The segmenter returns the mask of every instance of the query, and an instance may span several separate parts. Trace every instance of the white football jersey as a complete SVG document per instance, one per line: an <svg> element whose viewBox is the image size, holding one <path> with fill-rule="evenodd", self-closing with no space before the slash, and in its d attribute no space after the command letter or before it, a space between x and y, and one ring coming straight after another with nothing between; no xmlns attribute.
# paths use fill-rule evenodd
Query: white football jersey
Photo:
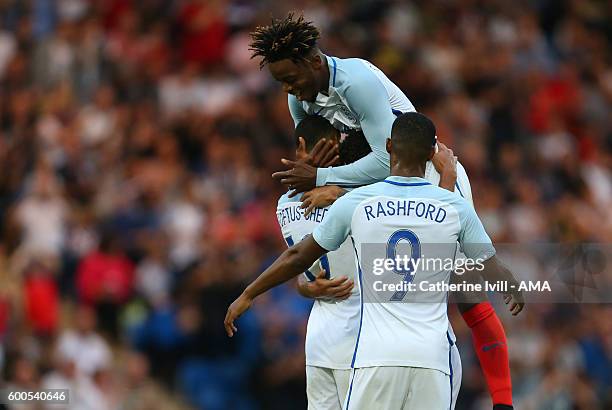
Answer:
<svg viewBox="0 0 612 410"><path fill-rule="evenodd" d="M455 186L455 192L468 201L474 207L470 183L465 169L461 163L457 160L457 178ZM440 175L431 161L427 161L424 178L434 186L438 186L440 179Z"/></svg>
<svg viewBox="0 0 612 410"><path fill-rule="evenodd" d="M330 251L337 249L350 237L357 263L361 305L358 336L354 346L351 367L406 366L431 368L450 374L449 355L451 341L447 313L446 292L392 292L389 299L373 285L377 277L373 273L372 257L393 258L400 245L411 250L413 258L427 260L454 260L458 241L467 257L483 261L491 257L495 252L490 240L472 206L460 196L433 185L423 178L390 176L384 181L356 189L343 196L331 206L322 223L315 228L313 237L319 245ZM420 288L422 283L448 283L450 269L434 266L425 267L417 265L411 272L410 282ZM409 278L402 273L399 280ZM378 252L375 256L368 253Z"/></svg>
<svg viewBox="0 0 612 410"><path fill-rule="evenodd" d="M350 297L344 301L322 300L315 300L308 321L305 346L306 360L306 365L322 367L333 369L350 369L351 360L358 330L360 306L357 286L355 286ZM282 233L288 246L293 245L312 233L315 227L323 221L329 208L317 208L306 218L301 207L300 195L290 199L286 193L278 200L277 217ZM304 274L310 282L318 275L321 268L325 269L331 278L345 276L354 280L354 274L356 270L353 248L349 241L345 241L338 249L325 255Z"/></svg>
<svg viewBox="0 0 612 410"><path fill-rule="evenodd" d="M350 369L352 357L358 331L360 306L358 286L354 287L352 295L346 300L340 302L320 300L315 300L308 322L306 340L306 365L337 369ZM288 246L294 245L313 232L314 229L323 219L330 208L317 209L308 217L304 217L299 195L290 199L286 193L279 199L277 209L277 218L284 238ZM353 280L357 269L352 245L347 239L338 250L328 253L320 262L316 262L304 275L308 280L313 281L323 266L330 273L330 277L346 276ZM465 169L458 162L456 193L464 197L472 204L471 187ZM430 160L426 165L425 179L436 186L439 182L440 176ZM451 343L455 343L456 338L449 321L449 336Z"/></svg>

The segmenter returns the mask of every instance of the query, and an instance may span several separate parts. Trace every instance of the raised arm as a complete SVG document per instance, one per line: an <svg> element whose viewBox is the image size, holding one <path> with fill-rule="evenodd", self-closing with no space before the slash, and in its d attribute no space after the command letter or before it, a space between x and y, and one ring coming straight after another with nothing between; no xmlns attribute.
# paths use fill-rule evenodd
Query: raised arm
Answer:
<svg viewBox="0 0 612 410"><path fill-rule="evenodd" d="M389 174L389 155L386 151L385 144L386 139L390 137L392 125L396 117L392 110L386 89L373 72L363 71L345 91L346 104L359 119L362 130L372 150L370 154L351 164L337 167L317 168L316 186L324 185L355 186L373 183L385 179Z"/></svg>
<svg viewBox="0 0 612 410"><path fill-rule="evenodd" d="M432 162L436 170L440 175L438 186L449 191L454 192L458 179L458 173L457 169L458 167L457 160L452 150L448 148L445 144L438 142L438 149L432 160Z"/></svg>

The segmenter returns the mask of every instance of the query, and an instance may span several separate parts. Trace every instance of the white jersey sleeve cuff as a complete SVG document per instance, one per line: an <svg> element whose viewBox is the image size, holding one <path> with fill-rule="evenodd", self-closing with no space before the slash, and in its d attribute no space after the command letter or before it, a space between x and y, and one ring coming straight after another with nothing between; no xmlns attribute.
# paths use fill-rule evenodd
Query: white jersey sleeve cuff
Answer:
<svg viewBox="0 0 612 410"><path fill-rule="evenodd" d="M331 167L327 167L329 168L317 168L316 182L316 186L325 186L328 179L328 177L331 171Z"/></svg>

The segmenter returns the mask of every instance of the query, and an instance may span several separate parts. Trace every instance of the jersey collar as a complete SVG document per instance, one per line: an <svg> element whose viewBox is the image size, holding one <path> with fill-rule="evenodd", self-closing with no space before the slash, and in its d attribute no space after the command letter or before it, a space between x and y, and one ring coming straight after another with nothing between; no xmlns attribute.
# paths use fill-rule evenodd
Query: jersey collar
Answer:
<svg viewBox="0 0 612 410"><path fill-rule="evenodd" d="M326 60L328 65L329 72L329 76L328 95L325 95L319 92L316 97L315 104L319 106L336 105L335 92L336 81L337 67L337 62L336 58L329 56L325 55Z"/></svg>
<svg viewBox="0 0 612 410"><path fill-rule="evenodd" d="M388 176L383 182L394 185L403 186L419 186L430 185L432 184L422 177L415 177L393 176Z"/></svg>
<svg viewBox="0 0 612 410"><path fill-rule="evenodd" d="M329 88L335 88L336 86L337 65L337 61L335 57L329 56L326 55L329 73Z"/></svg>

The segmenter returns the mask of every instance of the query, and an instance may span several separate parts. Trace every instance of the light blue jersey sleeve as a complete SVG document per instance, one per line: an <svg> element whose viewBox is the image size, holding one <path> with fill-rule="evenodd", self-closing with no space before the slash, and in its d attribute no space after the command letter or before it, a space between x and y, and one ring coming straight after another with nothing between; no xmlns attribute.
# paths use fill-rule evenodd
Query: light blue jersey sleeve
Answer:
<svg viewBox="0 0 612 410"><path fill-rule="evenodd" d="M296 128L300 121L301 121L309 114L304 110L302 105L293 94L288 94L288 104L290 113L294 122L294 125Z"/></svg>
<svg viewBox="0 0 612 410"><path fill-rule="evenodd" d="M472 206L466 201L462 200L459 206L459 212L461 228L458 239L462 251L467 257L475 260L479 259L483 261L488 259L495 255L496 251L489 236L488 236L483 225Z"/></svg>
<svg viewBox="0 0 612 410"><path fill-rule="evenodd" d="M389 175L389 155L386 151L386 139L390 137L393 123L396 117L393 112L385 87L372 71L364 68L352 80L351 84L347 86L344 95L348 107L358 116L362 130L372 150L368 155L357 161L348 165L336 167L322 168L317 169L317 186L329 185L350 186L371 184L382 180Z"/></svg>
<svg viewBox="0 0 612 410"><path fill-rule="evenodd" d="M313 232L313 238L319 245L328 251L332 251L338 249L347 238L350 232L352 216L357 204L357 202L350 192L340 198L329 208L328 215L324 218L323 222L316 227Z"/></svg>

